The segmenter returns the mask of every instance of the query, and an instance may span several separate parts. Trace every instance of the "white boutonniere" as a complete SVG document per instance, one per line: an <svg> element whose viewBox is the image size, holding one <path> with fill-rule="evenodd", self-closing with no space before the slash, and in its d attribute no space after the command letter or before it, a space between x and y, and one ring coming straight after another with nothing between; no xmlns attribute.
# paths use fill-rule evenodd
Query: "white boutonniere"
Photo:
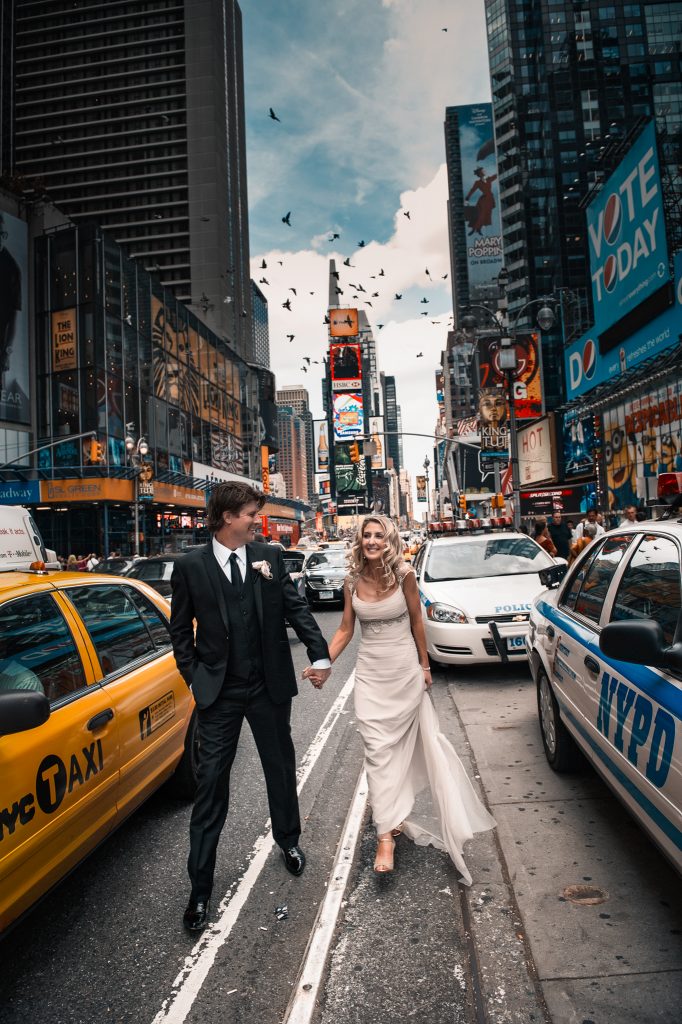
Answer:
<svg viewBox="0 0 682 1024"><path fill-rule="evenodd" d="M272 579L272 573L270 563L265 560L252 562L252 568L261 574L265 579L270 580Z"/></svg>

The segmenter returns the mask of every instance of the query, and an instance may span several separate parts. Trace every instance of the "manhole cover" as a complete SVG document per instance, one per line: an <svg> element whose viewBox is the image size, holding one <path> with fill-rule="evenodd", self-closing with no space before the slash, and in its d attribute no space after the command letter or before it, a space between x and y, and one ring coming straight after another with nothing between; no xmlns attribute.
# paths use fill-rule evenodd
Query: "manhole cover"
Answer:
<svg viewBox="0 0 682 1024"><path fill-rule="evenodd" d="M606 891L595 886L581 884L569 885L564 889L562 894L565 899L575 904L584 905L598 905L607 901L609 896Z"/></svg>

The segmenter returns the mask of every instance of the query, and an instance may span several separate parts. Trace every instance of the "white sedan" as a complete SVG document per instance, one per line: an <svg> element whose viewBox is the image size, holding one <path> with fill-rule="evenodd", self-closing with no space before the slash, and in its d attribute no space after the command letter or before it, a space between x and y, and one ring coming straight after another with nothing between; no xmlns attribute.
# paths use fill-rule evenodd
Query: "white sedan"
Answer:
<svg viewBox="0 0 682 1024"><path fill-rule="evenodd" d="M529 616L534 598L544 589L538 573L556 563L536 542L521 532L479 532L430 539L422 547L413 562L417 575L428 653L431 660L437 663L459 665L525 659Z"/></svg>

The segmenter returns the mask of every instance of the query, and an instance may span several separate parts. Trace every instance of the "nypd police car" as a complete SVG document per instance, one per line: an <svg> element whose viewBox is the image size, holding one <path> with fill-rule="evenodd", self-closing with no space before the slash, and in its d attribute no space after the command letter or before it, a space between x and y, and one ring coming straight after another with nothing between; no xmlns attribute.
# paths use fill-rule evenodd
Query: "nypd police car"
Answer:
<svg viewBox="0 0 682 1024"><path fill-rule="evenodd" d="M480 526L477 520L469 520L458 530L430 537L412 561L417 577L429 658L436 663L459 665L525 659L528 622L533 599L543 588L538 573L557 564L536 542L523 533Z"/></svg>
<svg viewBox="0 0 682 1024"><path fill-rule="evenodd" d="M580 750L673 863L682 871L682 746L677 735L682 707L682 640L681 591L682 519L651 520L612 530L591 544L559 583L559 565L544 576L550 588L539 595L530 614L529 659L537 690L539 720L545 752L551 767L560 772L576 767Z"/></svg>

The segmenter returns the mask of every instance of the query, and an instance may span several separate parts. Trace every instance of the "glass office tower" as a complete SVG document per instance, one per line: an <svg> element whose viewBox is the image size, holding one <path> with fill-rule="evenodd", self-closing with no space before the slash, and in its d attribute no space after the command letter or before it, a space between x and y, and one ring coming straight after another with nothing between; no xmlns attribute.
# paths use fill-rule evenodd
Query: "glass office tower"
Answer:
<svg viewBox="0 0 682 1024"><path fill-rule="evenodd" d="M682 3L654 0L644 3L605 3L587 0L485 0L498 165L509 314L511 323L528 300L559 292L563 308L563 332L557 328L543 335L543 373L546 405L550 410L562 401L562 348L592 322L584 204L590 193L622 158L628 136L653 116L660 136L670 251L680 246L682 87L680 60L682 37ZM521 317L519 324L531 323L531 311Z"/></svg>

